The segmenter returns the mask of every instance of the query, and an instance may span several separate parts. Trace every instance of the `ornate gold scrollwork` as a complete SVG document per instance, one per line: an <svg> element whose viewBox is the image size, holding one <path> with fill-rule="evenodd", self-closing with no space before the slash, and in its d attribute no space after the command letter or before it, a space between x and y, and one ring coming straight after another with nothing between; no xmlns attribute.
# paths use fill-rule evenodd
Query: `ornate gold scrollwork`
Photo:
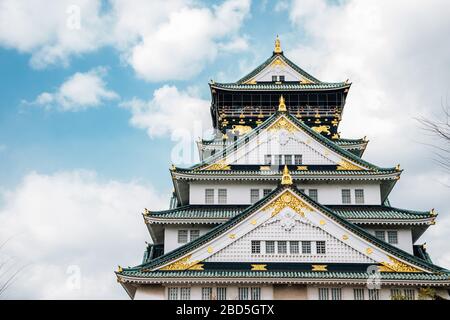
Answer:
<svg viewBox="0 0 450 320"><path fill-rule="evenodd" d="M341 160L338 165L337 170L361 170L363 169L345 160Z"/></svg>
<svg viewBox="0 0 450 320"><path fill-rule="evenodd" d="M251 264L251 271L267 271L267 268L266 270L267 265L265 264Z"/></svg>
<svg viewBox="0 0 450 320"><path fill-rule="evenodd" d="M422 272L422 271L414 267L400 261L393 257L389 256L390 263L388 262L384 262L380 263L383 265L379 266L379 271L382 272L400 272L402 273L407 272L411 272L415 273L418 272Z"/></svg>
<svg viewBox="0 0 450 320"><path fill-rule="evenodd" d="M270 131L283 130L283 129L287 131L292 133L293 132L299 131L299 129L293 124L289 121L283 117L281 117L271 125L268 129Z"/></svg>
<svg viewBox="0 0 450 320"><path fill-rule="evenodd" d="M289 207L297 213L303 217L304 217L304 209L311 211L314 209L304 202L300 200L290 192L286 190L271 203L266 206L263 210L268 210L273 209L272 214L271 212L272 217L276 215L281 212L284 208Z"/></svg>
<svg viewBox="0 0 450 320"><path fill-rule="evenodd" d="M195 265L199 262L199 260L191 261L191 259L192 255L189 255L176 261L160 269L160 270L169 271L173 271L186 270Z"/></svg>
<svg viewBox="0 0 450 320"><path fill-rule="evenodd" d="M327 265L312 265L312 271L328 271L327 269Z"/></svg>
<svg viewBox="0 0 450 320"><path fill-rule="evenodd" d="M231 170L230 166L224 161L222 160L207 167L206 170L210 171L217 170L219 171L224 170Z"/></svg>

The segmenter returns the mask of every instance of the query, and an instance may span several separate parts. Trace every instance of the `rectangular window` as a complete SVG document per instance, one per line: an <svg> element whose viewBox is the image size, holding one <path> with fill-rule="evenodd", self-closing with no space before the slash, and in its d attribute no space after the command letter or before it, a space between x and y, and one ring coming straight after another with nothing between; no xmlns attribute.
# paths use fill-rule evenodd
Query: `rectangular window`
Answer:
<svg viewBox="0 0 450 320"><path fill-rule="evenodd" d="M263 196L265 197L271 193L272 191L272 189L263 189Z"/></svg>
<svg viewBox="0 0 450 320"><path fill-rule="evenodd" d="M292 254L298 254L299 252L299 242L297 241L290 241L289 246L291 255Z"/></svg>
<svg viewBox="0 0 450 320"><path fill-rule="evenodd" d="M273 241L267 241L265 242L266 248L265 247L266 251L266 254L274 254L275 252L275 242Z"/></svg>
<svg viewBox="0 0 450 320"><path fill-rule="evenodd" d="M238 299L241 300L248 300L248 289L250 288L245 287L242 287L238 288Z"/></svg>
<svg viewBox="0 0 450 320"><path fill-rule="evenodd" d="M316 244L316 250L317 254L325 254L326 252L325 241L317 241Z"/></svg>
<svg viewBox="0 0 450 320"><path fill-rule="evenodd" d="M261 300L261 288L257 287L252 287L251 290L251 300Z"/></svg>
<svg viewBox="0 0 450 320"><path fill-rule="evenodd" d="M362 189L356 189L355 192L355 203L358 204L364 204L364 190Z"/></svg>
<svg viewBox="0 0 450 320"><path fill-rule="evenodd" d="M341 288L332 288L331 291L331 296L332 300L342 300L342 292Z"/></svg>
<svg viewBox="0 0 450 320"><path fill-rule="evenodd" d="M302 165L302 155L295 155L294 157L295 165Z"/></svg>
<svg viewBox="0 0 450 320"><path fill-rule="evenodd" d="M169 287L168 290L168 300L178 300L178 288Z"/></svg>
<svg viewBox="0 0 450 320"><path fill-rule="evenodd" d="M369 300L379 300L379 291L381 290L377 289L369 289L368 292Z"/></svg>
<svg viewBox="0 0 450 320"><path fill-rule="evenodd" d="M413 289L404 289L404 295L406 300L415 300L415 290Z"/></svg>
<svg viewBox="0 0 450 320"><path fill-rule="evenodd" d="M180 300L190 300L191 290L189 287L184 287L180 288Z"/></svg>
<svg viewBox="0 0 450 320"><path fill-rule="evenodd" d="M271 165L272 163L272 156L270 155L265 155L264 157L264 161L265 165Z"/></svg>
<svg viewBox="0 0 450 320"><path fill-rule="evenodd" d="M401 299L402 295L401 290L396 288L397 289L392 289L390 290L391 296L391 300L397 300Z"/></svg>
<svg viewBox="0 0 450 320"><path fill-rule="evenodd" d="M190 230L190 241L191 241L195 240L200 237L200 231L198 230Z"/></svg>
<svg viewBox="0 0 450 320"><path fill-rule="evenodd" d="M178 230L178 243L187 243L188 241L188 230Z"/></svg>
<svg viewBox="0 0 450 320"><path fill-rule="evenodd" d="M212 300L212 288L210 287L206 288L202 288L202 300Z"/></svg>
<svg viewBox="0 0 450 320"><path fill-rule="evenodd" d="M387 231L388 241L391 244L398 244L398 232L396 231Z"/></svg>
<svg viewBox="0 0 450 320"><path fill-rule="evenodd" d="M284 82L285 80L285 76L279 76L279 81Z"/></svg>
<svg viewBox="0 0 450 320"><path fill-rule="evenodd" d="M258 189L251 189L250 192L250 200L252 204L257 203L255 202L259 201L260 197L260 190Z"/></svg>
<svg viewBox="0 0 450 320"><path fill-rule="evenodd" d="M252 254L259 254L261 251L260 241L251 241L251 250Z"/></svg>
<svg viewBox="0 0 450 320"><path fill-rule="evenodd" d="M384 241L386 240L385 237L385 231L376 230L375 233L375 237L379 239L380 240Z"/></svg>
<svg viewBox="0 0 450 320"><path fill-rule="evenodd" d="M285 160L284 164L288 165L292 165L292 155L285 155L284 158L285 156Z"/></svg>
<svg viewBox="0 0 450 320"><path fill-rule="evenodd" d="M319 300L329 300L329 292L328 288L319 288L318 290L319 296Z"/></svg>
<svg viewBox="0 0 450 320"><path fill-rule="evenodd" d="M217 300L226 300L227 298L227 288L225 287L217 287Z"/></svg>
<svg viewBox="0 0 450 320"><path fill-rule="evenodd" d="M350 189L342 189L342 203L345 204L351 204L351 194Z"/></svg>
<svg viewBox="0 0 450 320"><path fill-rule="evenodd" d="M227 202L227 189L218 189L218 203L221 204L226 204Z"/></svg>
<svg viewBox="0 0 450 320"><path fill-rule="evenodd" d="M285 241L278 241L277 244L278 254L286 254L287 252L287 242Z"/></svg>
<svg viewBox="0 0 450 320"><path fill-rule="evenodd" d="M313 200L317 202L318 200L318 190L316 189L309 189L309 197Z"/></svg>
<svg viewBox="0 0 450 320"><path fill-rule="evenodd" d="M283 155L275 155L274 158L275 156L274 160L274 164L279 165L283 164L282 163L282 161Z"/></svg>
<svg viewBox="0 0 450 320"><path fill-rule="evenodd" d="M302 254L311 254L311 241L302 241Z"/></svg>
<svg viewBox="0 0 450 320"><path fill-rule="evenodd" d="M365 300L364 295L364 289L360 288L356 288L352 291L354 291L354 300Z"/></svg>
<svg viewBox="0 0 450 320"><path fill-rule="evenodd" d="M272 82L277 82L277 76L275 75L276 76L272 76Z"/></svg>
<svg viewBox="0 0 450 320"><path fill-rule="evenodd" d="M205 203L208 204L214 204L214 189L205 189Z"/></svg>

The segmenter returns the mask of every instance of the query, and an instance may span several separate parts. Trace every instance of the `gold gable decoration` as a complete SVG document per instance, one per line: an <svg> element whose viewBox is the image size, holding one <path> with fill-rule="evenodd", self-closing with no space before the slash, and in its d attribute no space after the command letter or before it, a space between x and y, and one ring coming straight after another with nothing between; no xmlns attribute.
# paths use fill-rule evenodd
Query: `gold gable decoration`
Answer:
<svg viewBox="0 0 450 320"><path fill-rule="evenodd" d="M231 170L230 166L224 161L222 160L217 162L213 164L212 164L205 169L205 170L212 171L216 170L217 171L227 170Z"/></svg>
<svg viewBox="0 0 450 320"><path fill-rule="evenodd" d="M293 183L293 181L292 176L291 176L287 167L287 165L285 165L283 172L283 174L281 184L284 185L292 185Z"/></svg>
<svg viewBox="0 0 450 320"><path fill-rule="evenodd" d="M281 112L286 112L287 110L284 97L283 96L282 94L279 99L279 106L278 111Z"/></svg>
<svg viewBox="0 0 450 320"><path fill-rule="evenodd" d="M413 273L422 272L422 271L414 267L400 261L390 256L389 257L391 263L385 262L381 262L382 266L379 266L379 271L382 272L392 272L409 273Z"/></svg>
<svg viewBox="0 0 450 320"><path fill-rule="evenodd" d="M169 271L177 271L190 269L192 267L198 264L199 260L193 261L191 261L192 255L189 255L176 261L158 270ZM197 267L192 270L201 270Z"/></svg>
<svg viewBox="0 0 450 320"><path fill-rule="evenodd" d="M293 124L285 118L283 117L281 117L273 123L268 129L268 131L286 130L287 131L291 133L298 131L300 130Z"/></svg>
<svg viewBox="0 0 450 320"><path fill-rule="evenodd" d="M289 207L295 211L298 214L304 218L304 210L312 211L314 209L308 205L304 202L300 200L296 197L290 192L286 190L277 198L271 203L266 206L263 210L273 210L271 215L274 216L281 212L284 208Z"/></svg>
<svg viewBox="0 0 450 320"><path fill-rule="evenodd" d="M363 169L345 160L341 160L338 165L337 170L361 170Z"/></svg>

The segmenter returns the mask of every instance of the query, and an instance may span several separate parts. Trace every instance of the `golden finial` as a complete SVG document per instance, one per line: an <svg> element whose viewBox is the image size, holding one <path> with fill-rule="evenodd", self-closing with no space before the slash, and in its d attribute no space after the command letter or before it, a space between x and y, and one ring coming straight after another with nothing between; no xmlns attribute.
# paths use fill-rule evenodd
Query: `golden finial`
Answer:
<svg viewBox="0 0 450 320"><path fill-rule="evenodd" d="M278 34L275 41L275 44L274 53L282 53L281 44L280 40L279 39Z"/></svg>
<svg viewBox="0 0 450 320"><path fill-rule="evenodd" d="M283 174L281 184L284 185L291 185L293 184L292 177L289 171L286 164L283 171Z"/></svg>
<svg viewBox="0 0 450 320"><path fill-rule="evenodd" d="M146 208L144 208L144 215L146 216L150 215L150 211Z"/></svg>
<svg viewBox="0 0 450 320"><path fill-rule="evenodd" d="M437 214L434 208L433 207L430 211L430 215L432 216L436 216Z"/></svg>
<svg viewBox="0 0 450 320"><path fill-rule="evenodd" d="M176 169L175 165L173 163L170 168L170 171L175 171Z"/></svg>
<svg viewBox="0 0 450 320"><path fill-rule="evenodd" d="M283 95L281 95L279 101L279 106L278 111L281 112L286 112L287 110L285 103L285 99L284 99Z"/></svg>
<svg viewBox="0 0 450 320"><path fill-rule="evenodd" d="M122 273L123 271L122 267L119 265L118 268L118 273Z"/></svg>
<svg viewBox="0 0 450 320"><path fill-rule="evenodd" d="M396 171L400 171L400 164L397 164L396 168L395 166Z"/></svg>

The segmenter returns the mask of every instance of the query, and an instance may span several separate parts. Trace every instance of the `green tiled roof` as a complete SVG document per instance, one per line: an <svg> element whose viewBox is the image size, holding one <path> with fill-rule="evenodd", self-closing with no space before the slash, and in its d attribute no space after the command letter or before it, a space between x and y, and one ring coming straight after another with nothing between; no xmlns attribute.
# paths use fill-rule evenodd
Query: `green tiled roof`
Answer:
<svg viewBox="0 0 450 320"><path fill-rule="evenodd" d="M327 138L316 132L304 123L288 113L282 113L277 111L263 122L263 123L248 133L241 137L232 144L227 146L224 150L228 155L238 147L245 144L250 139L258 134L260 130L262 130L268 127L282 115L284 115L291 121L304 130L310 137L327 146L334 151L342 156L352 160L356 163L372 170L381 171L392 171L396 168L381 168L370 163L362 159L356 155L334 143ZM190 170L199 169L203 167L216 162L222 158L222 152L221 152L209 157L200 163L189 168ZM181 170L178 167L177 170Z"/></svg>
<svg viewBox="0 0 450 320"><path fill-rule="evenodd" d="M426 219L432 217L431 212L415 211L383 206L365 206L326 206L339 216L345 219L389 220L413 220ZM187 205L175 209L151 212L151 217L166 219L229 219L234 217L244 210L247 206L219 205Z"/></svg>
<svg viewBox="0 0 450 320"><path fill-rule="evenodd" d="M358 272L315 272L293 271L228 271L224 270L174 271L162 271L146 272L136 269L124 270L121 275L126 276L144 278L171 278L175 279L180 278L225 278L229 279L236 278L283 279L332 279L355 280L365 280L370 277L370 273ZM449 275L445 273L440 274L418 273L411 273L381 272L381 280L405 280L428 281L449 281Z"/></svg>
<svg viewBox="0 0 450 320"><path fill-rule="evenodd" d="M274 54L248 74L236 82L239 84L241 84L249 80L255 76L274 61L275 59L279 58L281 59L292 68L304 77L313 82L314 83L321 83L321 81L311 75L299 67L285 56L284 55L283 53L274 53Z"/></svg>
<svg viewBox="0 0 450 320"><path fill-rule="evenodd" d="M316 202L309 197L302 193L293 185L287 186L280 185L273 191L265 197L257 202L226 222L217 226L202 236L191 242L161 256L148 263L132 268L133 270L146 269L154 269L182 257L197 248L207 243L218 235L226 232L246 218L254 212L258 210L268 203L272 199L281 194L284 190L289 189L300 197L305 202L321 211L331 219L342 225L363 239L398 258L432 272L447 272L449 271L427 262L404 251L377 238L358 226L342 218L329 209Z"/></svg>
<svg viewBox="0 0 450 320"><path fill-rule="evenodd" d="M346 88L350 86L350 85L342 82L338 83L312 83L306 84L294 82L272 83L274 82L260 82L255 84L248 84L226 83L218 83L210 84L212 88L227 90L234 90L257 91L300 91L304 90L306 91L340 89Z"/></svg>
<svg viewBox="0 0 450 320"><path fill-rule="evenodd" d="M340 146L350 146L363 144L368 142L363 139L349 139L339 138L341 139L333 140L333 142Z"/></svg>

